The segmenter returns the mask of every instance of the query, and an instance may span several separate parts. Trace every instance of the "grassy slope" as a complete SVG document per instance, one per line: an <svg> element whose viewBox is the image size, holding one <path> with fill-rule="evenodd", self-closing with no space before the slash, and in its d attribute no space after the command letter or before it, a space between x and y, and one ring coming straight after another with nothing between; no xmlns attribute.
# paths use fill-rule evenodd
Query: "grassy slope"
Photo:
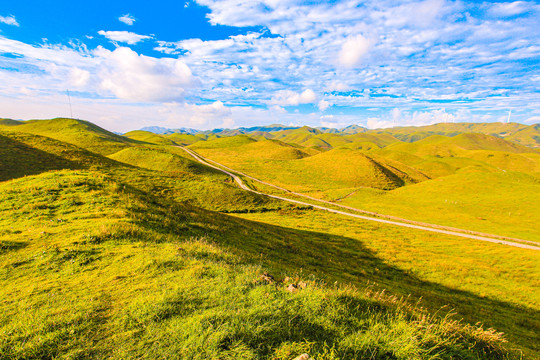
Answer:
<svg viewBox="0 0 540 360"><path fill-rule="evenodd" d="M504 137L521 130L527 126L515 123L440 123L432 125L416 127L398 127L384 130L378 129L369 131L369 133L380 133L393 135L403 141L411 142L412 141L417 141L432 135L436 135L455 136L462 133L478 133L495 136Z"/></svg>
<svg viewBox="0 0 540 360"><path fill-rule="evenodd" d="M137 131L132 131L125 134L123 136L131 139L158 145L175 145L175 142L171 139L164 136L146 131L136 130Z"/></svg>
<svg viewBox="0 0 540 360"><path fill-rule="evenodd" d="M98 173L68 171L44 174L1 184L0 279L3 302L0 318L0 353L3 358L173 358L288 359L306 351L319 359L350 358L427 358L436 354L449 359L455 357L504 358L499 334L474 328L445 319L439 320L423 315L421 310L384 294L321 286L315 281L306 280L307 288L291 293L284 288L295 279L269 286L259 279L262 270L248 259L256 257L242 249L227 248L226 244L237 238L262 249L266 246L258 238L266 239L277 229L162 201L152 195L139 192ZM283 237L299 237L293 230L279 230Z"/></svg>
<svg viewBox="0 0 540 360"><path fill-rule="evenodd" d="M207 138L203 136L187 134L173 133L174 134L170 134L164 135L164 136L169 139L180 145L190 145L196 142L205 140Z"/></svg>
<svg viewBox="0 0 540 360"><path fill-rule="evenodd" d="M310 156L279 142L266 140L237 146L227 146L223 148L214 142L205 146L201 143L192 145L193 149L210 158L236 168L244 170L253 175L291 188L310 191L320 189L327 190L337 188L345 188L365 186L380 188L384 189L397 187L409 182L415 182L426 178L420 173L409 167L394 161L389 162L382 158L375 158L358 151L346 148L341 148Z"/></svg>
<svg viewBox="0 0 540 360"><path fill-rule="evenodd" d="M508 140L527 146L535 148L540 148L540 124L536 124L522 129L509 136L508 135Z"/></svg>
<svg viewBox="0 0 540 360"><path fill-rule="evenodd" d="M49 137L81 147L100 154L108 155L135 144L141 144L138 141L114 134L87 121L71 119L61 119L43 120L34 120L17 122L17 125L11 124L0 124L0 129L35 134Z"/></svg>
<svg viewBox="0 0 540 360"><path fill-rule="evenodd" d="M40 173L45 171L65 168L72 169L97 169L113 176L120 181L128 182L139 189L172 197L178 201L183 201L212 210L242 212L281 208L282 205L273 200L254 194L242 191L235 186L230 177L185 158L185 152L177 148L170 148L166 152L163 147L154 146L146 147L131 147L121 150L118 158L121 162L113 160L114 154L109 158L54 139L22 132L3 132L0 136L0 151L2 155L0 162L0 178L7 179ZM142 167L129 166L136 164Z"/></svg>
<svg viewBox="0 0 540 360"><path fill-rule="evenodd" d="M540 242L540 232L538 226L540 219L540 212L537 205L540 201L540 181L537 177L517 172L460 171L456 174L404 187L387 192L371 193L360 191L341 201L343 204L369 210L402 217L414 220L464 228L472 230L532 240Z"/></svg>
<svg viewBox="0 0 540 360"><path fill-rule="evenodd" d="M219 215L188 207L175 210L174 203L162 204L167 199L178 199L178 189L173 186L189 177L187 173L178 174L178 177L169 182L152 172L126 167L122 171L118 170L109 175L75 173L89 178L75 181L83 185L79 191L68 185L64 191L53 187L61 183L53 174L39 175L33 184L33 178L18 180L12 183L5 183L7 187L6 196L2 196L4 209L13 209L13 201L17 204L31 204L20 213L6 212L10 216L0 217L7 224L13 227L3 232L2 251L6 250L8 265L3 267L7 272L2 279L11 279L15 271L22 271L16 275L30 283L36 283L36 274L33 269L47 269L52 266L51 272L45 272L40 283L49 284L49 291L33 291L29 294L21 293L15 296L15 289L8 298L18 298L5 306L12 306L6 316L19 316L9 323L14 325L14 330L9 328L3 334L13 331L28 335L27 349L15 350L27 354L43 351L59 351L64 354L79 349L84 353L97 357L110 356L114 357L137 356L136 354L145 354L149 357L166 356L164 351L175 350L177 354L199 354L200 358L212 357L204 351L222 351L220 356L227 357L226 351L231 351L231 344L224 347L220 337L213 345L204 347L192 335L205 324L210 324L210 329L220 323L231 324L232 333L225 331L224 338L237 340L239 348L234 347L234 351L243 351L266 355L275 351L286 351L287 345L296 348L291 354L281 356L287 359L306 344L284 344L283 339L290 341L306 339L316 342L315 349L311 354L324 351L322 339L340 339L339 343L332 342L340 355L352 358L346 339L329 334L327 325L319 325L301 317L298 321L303 324L297 337L291 336L291 329L299 329L298 323L288 323L291 317L298 314L298 307L304 306L307 314L317 314L318 309L324 314L329 308L339 306L337 302L330 303L329 307L312 307L308 303L288 301L292 308L284 308L283 319L268 325L263 315L261 320L255 316L266 311L275 312L285 300L281 297L282 289L276 289L277 302L260 301L253 304L258 295L248 296L250 305L256 306L250 311L246 311L250 316L237 317L243 312L235 308L221 317L220 309L226 312L230 300L220 308L219 298L234 299L242 298L247 294L243 287L239 286L240 292L231 291L228 281L232 281L230 275L214 276L215 281L206 282L203 277L197 277L198 284L204 284L215 291L206 291L213 295L202 297L203 304L219 304L204 308L204 314L196 313L194 323L191 317L186 321L186 313L192 314L193 310L182 310L185 303L177 300L193 292L193 287L181 288L176 281L171 283L171 279L192 279L190 272L182 278L181 270L165 256L172 256L177 245L168 246L167 241L174 238L176 229L180 229L182 242L188 237L207 234L212 241L216 241L226 247L226 251L195 241L194 248L204 247L202 258L203 262L213 257L209 255L219 252L218 260L230 256L229 251L240 257L240 267L233 268L230 273L240 276L245 266L256 261L263 261L264 266L273 271L291 274L301 268L308 273L314 273L329 280L337 280L361 285L367 278L386 286L396 293L405 295L411 293L417 296L424 296L426 304L433 309L448 303L456 305L459 311L469 321L487 320L487 324L492 325L509 332L511 340L519 342L520 346L532 348L538 342L535 333L539 325L530 319L538 318L537 307L538 300L527 296L536 293L529 288L538 277L537 261L526 253L516 253L512 251L488 251L490 261L496 261L492 264L485 264L481 261L487 250L481 245L470 248L470 243L463 243L464 249L454 242L452 248L458 256L450 256L443 250L450 239L442 238L426 237L424 233L403 233L387 227L374 227L367 223L360 223L355 227L346 221L324 216L320 217L318 212L290 212L257 214L256 218L262 220L269 218L281 225L281 227L269 226L241 221L236 221ZM79 260L70 251L59 261L49 257L49 241L63 241L70 233L72 224L86 230L84 234L74 235L73 239L80 238L110 246L103 261L87 260L84 254L82 261L84 266L80 269L84 276L89 275L91 280L73 276L73 267L57 276L68 274L69 280L63 281L64 277L54 277L56 263L70 267ZM389 344L400 344L399 349L406 351L396 357L408 358L415 357L414 353L427 344L422 342L409 345L404 339L409 338L412 330L402 332L386 327L384 323L374 321L373 325L383 333L370 326L368 332L361 331L364 337L373 334L381 339L378 334L387 334L386 340L364 339L357 338L353 343L357 346L370 346L382 358L388 357L390 353L397 354L397 348L388 349ZM128 321L133 327L122 325L127 323L123 320L115 321L104 323L103 315L107 316L126 305L129 311L120 310L120 319L136 310L136 322ZM91 303L89 294L98 293L105 294L104 298L119 300L105 303L110 307L99 306L94 310L85 306ZM106 351L114 351L106 346L110 334L119 334L121 346L112 356ZM188 196L187 190L200 193L195 183L199 182L200 188L206 188L207 184L193 177L183 189L184 196ZM259 334L277 333L279 329L284 329L278 338L274 338L263 350L250 348L266 341L267 336ZM225 271L223 261L219 260L215 266L206 262L200 266L214 274ZM193 220L187 225L164 215L168 211L158 209L169 209L174 214L183 214ZM97 287L92 287L99 277L88 274L87 264L99 265L95 270L102 276L104 272L112 276L105 276ZM91 207L96 204L111 202L108 210L100 208L94 212L85 207L86 196L92 199ZM32 258L30 263L11 265L13 250L26 259ZM160 263L160 259L168 265L158 267L158 271L148 270L140 264L147 264L150 259ZM319 298L331 298L331 293L341 299L341 295L324 288L313 299L316 305ZM81 222L64 224L63 216L57 219L56 214L65 215L64 211L75 214L74 217ZM179 337L171 337L172 330L180 331L177 324L182 324L182 330L186 323L195 324ZM66 310L62 306L78 309L75 314L81 314L96 321L89 324ZM50 292L59 295L60 303L49 302L50 307L43 306L40 302L50 298ZM348 328L342 326L337 333L345 335L351 334L352 329L358 329L357 322ZM42 260L47 259L41 268L32 256L45 250ZM96 186L107 189L104 193L91 192L97 188L91 182L101 179L104 184ZM21 304L30 304L29 316L16 311ZM117 273L126 273L129 268L140 269L136 267L141 265L140 270L124 278ZM466 286L462 286L463 271L468 271L471 281ZM25 244L31 238L43 236L43 241L38 244ZM135 252L138 247L143 248L140 253L131 252L130 247L120 248L125 239ZM325 324L336 323L336 319L323 316L319 319ZM55 314L60 326L47 321L49 314ZM259 275L247 272L245 284L249 283ZM354 350L357 356L368 354L367 347ZM151 295L157 288L164 289L162 293L172 297ZM127 217L129 221L125 224L114 224L118 218ZM158 246L151 246L148 241L140 242L146 238L162 243ZM418 255L422 250L424 254L414 261L410 261L412 252ZM66 340L72 330L78 336L71 342ZM461 264L454 273L447 271L460 259L457 263ZM503 277L491 273L490 267L505 274ZM119 200L110 199L112 194L123 194ZM362 299L366 297L362 294L356 293L352 299ZM133 285L133 293L125 291L127 284ZM174 347L174 343L189 344L180 349ZM270 328L269 332L257 332L259 327ZM16 184L23 184L21 189L14 191L9 186L20 186ZM268 287L263 287L261 293L268 297ZM157 342L166 344L152 348L150 344ZM37 213L40 217L27 218L29 213ZM105 340L93 337L97 333L102 333ZM304 331L303 329L322 329L321 332ZM77 292L81 283L86 284L81 292ZM419 260L425 259L434 262L430 265ZM217 319L218 323L208 322L208 318ZM470 250L467 257L462 256L466 249ZM343 312L345 318L350 319L352 315ZM241 328L247 324L256 324L249 328ZM406 334L402 340L394 335ZM462 342L461 346L473 343L474 339L470 342ZM93 217L83 222L88 213ZM407 239L408 246L403 246L403 239ZM9 342L4 349L13 349ZM92 344L97 341L105 341L96 346ZM229 357L239 358L239 354L235 353ZM378 300L374 306L380 308L381 304ZM111 304L119 304L116 309L112 309ZM52 232L57 225L60 227L57 232ZM172 259L183 259L182 254ZM32 334L32 325L38 330ZM465 357L464 352L454 356ZM386 244L378 248L373 244ZM111 215L113 210L118 212L116 216ZM514 298L516 293L525 296ZM337 229L342 234L336 234L333 229ZM149 259L148 254L158 254ZM334 234L326 234L330 228ZM67 241L68 250L73 250ZM133 242L139 242L137 246L132 246ZM373 236L375 228L378 236ZM133 296L138 301L131 302ZM138 205L129 208L134 202ZM307 218L306 222L297 219ZM304 230L292 230L297 227ZM216 308L220 316L216 317ZM33 324L26 328L24 324ZM251 337L257 340L245 340ZM61 197L54 197L61 192ZM265 309L262 304L269 304ZM521 266L515 266L517 261ZM166 309L164 314L160 309ZM241 322L235 323L235 318ZM118 184L119 180L125 184ZM52 189L46 190L49 185ZM12 215L17 218L13 221ZM351 304L360 304L356 301Z"/></svg>

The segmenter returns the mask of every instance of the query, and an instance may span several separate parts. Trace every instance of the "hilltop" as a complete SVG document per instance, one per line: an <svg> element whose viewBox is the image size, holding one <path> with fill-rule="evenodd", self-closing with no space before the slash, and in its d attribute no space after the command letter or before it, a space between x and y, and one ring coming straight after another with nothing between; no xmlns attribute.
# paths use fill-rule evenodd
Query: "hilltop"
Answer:
<svg viewBox="0 0 540 360"><path fill-rule="evenodd" d="M7 121L0 122L0 130L15 131L45 136L68 143L80 146L98 154L107 155L115 152L134 144L140 144L140 142L115 134L87 121L71 119L60 118L51 120Z"/></svg>

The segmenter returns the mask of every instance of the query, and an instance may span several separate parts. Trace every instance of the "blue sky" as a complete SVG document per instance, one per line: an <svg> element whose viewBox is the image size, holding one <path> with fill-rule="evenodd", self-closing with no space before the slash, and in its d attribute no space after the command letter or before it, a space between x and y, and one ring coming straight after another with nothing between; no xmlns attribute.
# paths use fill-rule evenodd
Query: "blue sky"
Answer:
<svg viewBox="0 0 540 360"><path fill-rule="evenodd" d="M200 128L234 127L276 123L336 127L357 124L372 128L399 125L420 125L448 121L506 121L511 110L511 121L529 124L540 122L540 5L533 1L489 2L434 0L412 1L303 1L285 0L109 1L20 1L0 5L0 116L25 119L70 116L66 90L70 92L74 117L90 120L110 130L125 131L151 125Z"/></svg>

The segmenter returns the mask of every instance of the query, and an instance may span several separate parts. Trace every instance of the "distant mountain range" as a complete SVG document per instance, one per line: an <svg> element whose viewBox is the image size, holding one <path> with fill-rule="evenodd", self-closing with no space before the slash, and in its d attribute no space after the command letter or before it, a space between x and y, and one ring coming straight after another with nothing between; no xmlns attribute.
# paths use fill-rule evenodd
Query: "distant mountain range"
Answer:
<svg viewBox="0 0 540 360"><path fill-rule="evenodd" d="M221 129L221 128L210 130L198 130L190 128L181 128L173 129L157 126L153 126L141 128L140 130L162 135L177 133L186 134L201 134L208 135L212 134L222 136L229 136L259 132L274 132L286 130L291 130L305 128L309 128L306 126L302 127L296 126L289 126L278 124L273 124L266 126L242 127L235 129ZM357 125L351 125L341 129L321 127L312 128L324 133L351 134L361 133L368 131L368 129Z"/></svg>

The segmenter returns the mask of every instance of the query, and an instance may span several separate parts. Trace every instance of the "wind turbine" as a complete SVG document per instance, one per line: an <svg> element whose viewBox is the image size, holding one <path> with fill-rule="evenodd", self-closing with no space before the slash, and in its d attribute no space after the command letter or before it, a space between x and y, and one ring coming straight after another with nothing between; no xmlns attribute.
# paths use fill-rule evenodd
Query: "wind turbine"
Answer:
<svg viewBox="0 0 540 360"><path fill-rule="evenodd" d="M508 124L510 121L511 110L509 110L507 121Z"/></svg>

